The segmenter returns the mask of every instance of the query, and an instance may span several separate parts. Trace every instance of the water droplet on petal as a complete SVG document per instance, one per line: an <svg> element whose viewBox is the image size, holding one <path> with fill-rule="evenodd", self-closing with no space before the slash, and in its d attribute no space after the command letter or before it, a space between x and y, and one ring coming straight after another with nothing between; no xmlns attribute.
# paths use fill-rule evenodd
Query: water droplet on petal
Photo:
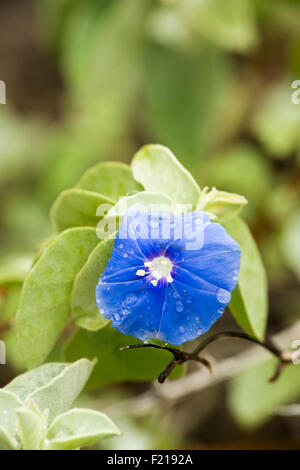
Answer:
<svg viewBox="0 0 300 470"><path fill-rule="evenodd" d="M125 303L128 305L132 305L133 304L137 301L137 297L136 294L132 293L131 293L127 295L125 299Z"/></svg>
<svg viewBox="0 0 300 470"><path fill-rule="evenodd" d="M199 321L199 316L196 316L195 319L197 321Z"/></svg>
<svg viewBox="0 0 300 470"><path fill-rule="evenodd" d="M128 253L124 253L123 256L124 258L128 258Z"/></svg>
<svg viewBox="0 0 300 470"><path fill-rule="evenodd" d="M122 250L124 246L121 242L119 245L120 250L121 248Z"/></svg>
<svg viewBox="0 0 300 470"><path fill-rule="evenodd" d="M120 320L120 316L117 312L115 315L115 320L118 321Z"/></svg>
<svg viewBox="0 0 300 470"><path fill-rule="evenodd" d="M219 288L217 292L217 298L219 302L226 304L230 301L231 296L230 292L224 289L220 288Z"/></svg>
<svg viewBox="0 0 300 470"><path fill-rule="evenodd" d="M192 297L190 296L189 296L186 298L186 302L189 303L193 302L192 301Z"/></svg>
<svg viewBox="0 0 300 470"><path fill-rule="evenodd" d="M176 303L176 311L178 312L182 312L184 309L184 305L179 299Z"/></svg>
<svg viewBox="0 0 300 470"><path fill-rule="evenodd" d="M200 329L197 330L197 335L201 335L202 334L202 330Z"/></svg>
<svg viewBox="0 0 300 470"><path fill-rule="evenodd" d="M182 326L181 327L180 325L179 330L182 334L185 330L186 329Z"/></svg>

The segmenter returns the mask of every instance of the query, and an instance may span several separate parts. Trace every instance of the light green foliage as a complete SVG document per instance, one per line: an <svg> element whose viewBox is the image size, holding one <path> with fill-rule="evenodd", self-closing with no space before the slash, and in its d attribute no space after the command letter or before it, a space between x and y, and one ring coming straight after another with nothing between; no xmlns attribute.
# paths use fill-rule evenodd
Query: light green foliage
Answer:
<svg viewBox="0 0 300 470"><path fill-rule="evenodd" d="M73 364L63 363L52 363L46 364L17 377L0 392L0 444L9 449L38 450L48 449L68 450L77 448L94 443L107 437L120 435L120 431L107 416L102 413L85 409L77 409L69 410L90 376L94 364L86 359L82 359Z"/></svg>
<svg viewBox="0 0 300 470"><path fill-rule="evenodd" d="M236 320L245 331L259 340L263 340L265 332L266 326L268 306L267 297L267 283L265 270L257 247L249 229L245 223L237 217L223 224L228 233L239 243L241 250L241 265L237 288L233 291L231 301L229 305L231 311Z"/></svg>
<svg viewBox="0 0 300 470"><path fill-rule="evenodd" d="M105 163L101 163L90 169L85 173L76 185L77 188L99 193L104 196L116 202L120 197L125 196L129 193L141 190L142 186L133 178L131 170L129 166L118 162L109 162Z"/></svg>
<svg viewBox="0 0 300 470"><path fill-rule="evenodd" d="M247 200L242 196L238 194L229 193L224 191L219 191L213 188L210 192L208 188L204 188L200 196L197 206L197 210L203 210L209 213L215 221L224 221L229 220L237 215L241 210L244 205L247 204Z"/></svg>
<svg viewBox="0 0 300 470"><path fill-rule="evenodd" d="M42 412L47 409L49 410L49 419L51 422L53 418L63 412L69 409L87 381L92 371L93 366L91 362L85 359L81 359L75 363L66 367L62 372L54 377L50 382L38 388L33 392L31 394L27 401L33 400Z"/></svg>
<svg viewBox="0 0 300 470"><path fill-rule="evenodd" d="M96 226L100 219L100 217L96 215L98 206L104 204L112 205L113 201L97 193L80 189L73 188L62 192L52 207L51 214L52 219L55 224L58 231L62 231L68 228L79 226Z"/></svg>
<svg viewBox="0 0 300 470"><path fill-rule="evenodd" d="M229 406L238 423L242 426L248 428L254 428L263 424L272 416L279 406L291 403L299 398L300 394L300 366L290 365L286 369L275 383L269 383L268 381L274 374L275 368L278 363L277 359L270 359L243 371L234 378L229 385Z"/></svg>
<svg viewBox="0 0 300 470"><path fill-rule="evenodd" d="M81 409L73 409L55 418L48 431L46 449L55 449L70 450L93 444L94 443L102 439L114 436L120 435L120 432L111 420L104 414L96 411Z"/></svg>
<svg viewBox="0 0 300 470"><path fill-rule="evenodd" d="M74 278L85 262L90 252L97 244L95 230L91 228L74 228L61 233L46 249L27 277L25 281L17 315L17 323L19 342L26 363L31 367L38 365L46 358L65 326L70 316L70 297Z"/></svg>
<svg viewBox="0 0 300 470"><path fill-rule="evenodd" d="M187 0L181 4L182 10L186 17L192 28L197 31L206 38L215 43L220 47L233 51L242 53L246 53L254 49L258 44L258 33L255 20L255 9L252 0L228 0L225 2L221 0Z"/></svg>
<svg viewBox="0 0 300 470"><path fill-rule="evenodd" d="M161 192L166 194L176 204L190 204L195 207L200 194L200 189L190 173L184 168L169 149L160 145L147 145L140 150L134 157L132 163L133 172L135 179L141 182L147 191Z"/></svg>
<svg viewBox="0 0 300 470"><path fill-rule="evenodd" d="M10 391L4 390L0 390L0 427L11 437L12 441L14 440L17 432L17 420L16 409L22 405L21 401L14 395Z"/></svg>
<svg viewBox="0 0 300 470"><path fill-rule="evenodd" d="M157 193L149 191L142 191L138 193L131 196L124 197L118 202L115 205L108 213L108 217L117 216L124 216L131 207L136 206L145 211L158 210L164 210L169 211L176 210L176 206L173 204L171 199L166 195L162 193Z"/></svg>
<svg viewBox="0 0 300 470"><path fill-rule="evenodd" d="M16 410L17 415L18 419L18 429L22 442L22 446L23 450L39 450L42 448L43 442L45 438L46 427L45 423L44 416L39 413L38 410L34 411L29 408L21 407Z"/></svg>
<svg viewBox="0 0 300 470"><path fill-rule="evenodd" d="M83 355L88 358L92 358L97 357L98 360L88 383L88 388L95 388L112 383L117 383L125 381L151 381L156 379L160 373L172 359L172 355L166 351L151 349L147 349L120 351L121 347L132 344L142 343L135 338L120 333L112 327L108 326L96 332L89 332L82 329L76 332L67 347L65 353L66 359L72 361ZM181 375L184 367L180 366L175 369L172 377L177 377Z"/></svg>
<svg viewBox="0 0 300 470"><path fill-rule="evenodd" d="M18 443L15 438L13 438L1 425L0 427L0 450L11 449L9 450L14 450L18 448Z"/></svg>
<svg viewBox="0 0 300 470"><path fill-rule="evenodd" d="M104 271L111 255L115 241L114 239L108 239L100 242L91 253L87 261L81 270L77 275L75 279L71 299L71 307L73 319L78 326L91 330L97 330L103 327L109 323L100 313L96 303L95 292L96 286L100 277Z"/></svg>
<svg viewBox="0 0 300 470"><path fill-rule="evenodd" d="M48 363L18 376L14 379L7 385L6 384L5 390L9 391L19 398L21 402L25 402L31 399L31 394L41 387L47 386L70 365L66 363Z"/></svg>

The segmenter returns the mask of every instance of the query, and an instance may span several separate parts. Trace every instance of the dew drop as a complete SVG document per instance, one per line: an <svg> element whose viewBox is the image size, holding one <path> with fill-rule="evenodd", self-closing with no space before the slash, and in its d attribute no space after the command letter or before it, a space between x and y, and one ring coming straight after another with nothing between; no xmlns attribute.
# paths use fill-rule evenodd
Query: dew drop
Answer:
<svg viewBox="0 0 300 470"><path fill-rule="evenodd" d="M125 299L125 303L128 305L132 305L133 304L137 301L137 297L136 294L132 293L131 293L127 295Z"/></svg>
<svg viewBox="0 0 300 470"><path fill-rule="evenodd" d="M189 296L186 298L186 302L190 304L192 302L192 298L193 297Z"/></svg>
<svg viewBox="0 0 300 470"><path fill-rule="evenodd" d="M225 304L229 302L231 297L231 296L230 292L224 289L220 288L219 288L217 292L217 297L218 301Z"/></svg>
<svg viewBox="0 0 300 470"><path fill-rule="evenodd" d="M120 316L117 312L115 315L115 320L118 321L120 320Z"/></svg>
<svg viewBox="0 0 300 470"><path fill-rule="evenodd" d="M199 321L199 316L196 316L195 319L197 321Z"/></svg>
<svg viewBox="0 0 300 470"><path fill-rule="evenodd" d="M176 311L178 312L182 312L184 309L184 305L179 299L176 303Z"/></svg>
<svg viewBox="0 0 300 470"><path fill-rule="evenodd" d="M197 335L201 335L202 334L202 330L200 329L197 330Z"/></svg>
<svg viewBox="0 0 300 470"><path fill-rule="evenodd" d="M223 308L220 308L220 310L219 308L217 312L220 314L223 314L224 310Z"/></svg>
<svg viewBox="0 0 300 470"><path fill-rule="evenodd" d="M125 248L124 247L124 246L121 242L119 245L120 250L121 249Z"/></svg>
<svg viewBox="0 0 300 470"><path fill-rule="evenodd" d="M182 326L181 327L180 325L179 330L182 334L185 330L186 329Z"/></svg>
<svg viewBox="0 0 300 470"><path fill-rule="evenodd" d="M123 256L124 258L128 258L128 253L124 253Z"/></svg>

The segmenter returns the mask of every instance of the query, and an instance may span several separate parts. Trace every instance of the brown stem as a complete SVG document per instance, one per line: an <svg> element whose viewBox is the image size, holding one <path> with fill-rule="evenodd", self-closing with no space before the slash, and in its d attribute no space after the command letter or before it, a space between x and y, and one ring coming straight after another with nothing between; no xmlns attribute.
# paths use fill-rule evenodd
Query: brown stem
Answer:
<svg viewBox="0 0 300 470"><path fill-rule="evenodd" d="M262 342L251 337L244 333L234 332L221 332L207 338L196 347L191 353L185 352L175 348L167 346L160 346L156 344L148 343L125 346L121 350L140 348L153 348L166 350L174 355L173 359L161 373L158 378L158 383L163 383L177 365L181 365L185 362L190 360L198 362L205 366L210 372L212 371L210 363L204 358L199 355L209 344L221 339L240 338L256 344L264 348L277 357L280 361L276 369L274 376L270 378L270 382L275 382L280 376L287 365L291 363L291 355L285 351L281 351L269 340Z"/></svg>

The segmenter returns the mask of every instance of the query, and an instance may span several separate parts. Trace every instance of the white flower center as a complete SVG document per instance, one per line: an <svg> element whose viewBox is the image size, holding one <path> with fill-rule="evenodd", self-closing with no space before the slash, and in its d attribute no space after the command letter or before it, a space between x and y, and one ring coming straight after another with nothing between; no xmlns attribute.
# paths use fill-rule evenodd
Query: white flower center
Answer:
<svg viewBox="0 0 300 470"><path fill-rule="evenodd" d="M151 261L147 261L144 263L145 267L149 268L150 273L154 279L150 282L155 286L157 286L159 280L165 278L169 283L173 282L173 278L171 274L173 269L173 265L170 259L164 256L160 256L155 258ZM146 270L138 270L136 273L137 275L142 276L146 275Z"/></svg>

